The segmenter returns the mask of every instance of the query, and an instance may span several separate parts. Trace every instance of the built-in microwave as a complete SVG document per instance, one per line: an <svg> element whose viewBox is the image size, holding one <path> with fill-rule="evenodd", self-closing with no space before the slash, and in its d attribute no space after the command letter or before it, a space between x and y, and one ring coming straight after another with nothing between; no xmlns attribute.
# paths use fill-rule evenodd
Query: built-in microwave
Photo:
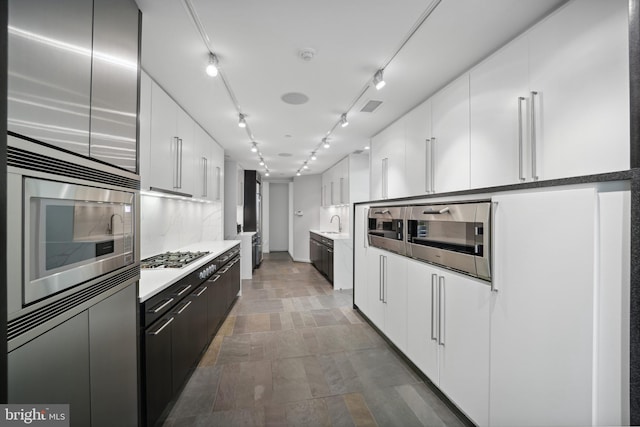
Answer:
<svg viewBox="0 0 640 427"><path fill-rule="evenodd" d="M384 249L404 255L406 254L405 243L405 228L404 224L406 207L370 207L368 217L368 240L370 245L376 247Z"/></svg>
<svg viewBox="0 0 640 427"><path fill-rule="evenodd" d="M125 266L134 263L135 193L29 177L23 177L23 304L27 305L51 295Z"/></svg>
<svg viewBox="0 0 640 427"><path fill-rule="evenodd" d="M470 275L486 280L491 280L490 261L490 202L479 202L423 205L407 207L407 255L414 258L463 272Z"/></svg>

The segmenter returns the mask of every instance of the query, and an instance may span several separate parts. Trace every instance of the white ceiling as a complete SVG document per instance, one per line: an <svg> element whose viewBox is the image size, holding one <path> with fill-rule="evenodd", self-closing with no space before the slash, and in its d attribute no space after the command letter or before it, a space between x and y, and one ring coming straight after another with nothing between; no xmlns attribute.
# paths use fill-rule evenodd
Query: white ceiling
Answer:
<svg viewBox="0 0 640 427"><path fill-rule="evenodd" d="M190 1L209 39L210 48L219 58L220 68L236 99L271 173L270 179L291 178L367 85L368 89L348 113L350 125L345 128L338 126L330 136L331 149L319 149L317 159L304 174L321 173L348 154L367 145L370 138L446 84L561 4L565 0L443 0L395 57L395 53L433 1L425 0L136 0L143 14L142 47L142 68L161 86L224 148L226 154L247 169L265 170L258 163L258 155L250 151L251 140L246 131L238 127L238 113L220 78L211 78L204 73L209 51L188 11L185 1ZM300 106L283 103L281 95L298 91L308 96L310 101ZM390 61L385 70L386 87L378 92L371 83L373 73ZM362 113L359 109L370 99L384 101L374 113ZM306 63L297 55L302 48L313 48L317 55ZM291 157L281 157L279 153L290 153Z"/></svg>

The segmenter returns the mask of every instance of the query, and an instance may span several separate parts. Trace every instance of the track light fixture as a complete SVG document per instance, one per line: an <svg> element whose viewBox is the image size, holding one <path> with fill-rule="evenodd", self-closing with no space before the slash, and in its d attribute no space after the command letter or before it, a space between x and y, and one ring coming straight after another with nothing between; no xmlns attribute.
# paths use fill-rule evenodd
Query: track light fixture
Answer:
<svg viewBox="0 0 640 427"><path fill-rule="evenodd" d="M270 176L270 173L268 169L265 171L265 176L268 176L266 177Z"/></svg>
<svg viewBox="0 0 640 427"><path fill-rule="evenodd" d="M323 144L323 147L327 149L330 148L330 144L326 138L323 138L322 140Z"/></svg>
<svg viewBox="0 0 640 427"><path fill-rule="evenodd" d="M306 161L305 161L303 167L303 169L306 169L304 170L308 169L308 166Z"/></svg>
<svg viewBox="0 0 640 427"><path fill-rule="evenodd" d="M258 151L257 144L254 142L253 142L251 147L251 151L255 153Z"/></svg>
<svg viewBox="0 0 640 427"><path fill-rule="evenodd" d="M263 159L261 157L259 163L261 166L265 166L263 165L265 164Z"/></svg>
<svg viewBox="0 0 640 427"><path fill-rule="evenodd" d="M312 152L311 159L313 161L315 161L317 158L316 153L314 152Z"/></svg>
<svg viewBox="0 0 640 427"><path fill-rule="evenodd" d="M206 72L208 76L214 77L218 75L218 61L217 56L210 52L209 57L209 62L207 66L206 67Z"/></svg>
<svg viewBox="0 0 640 427"><path fill-rule="evenodd" d="M245 118L245 115L241 113L239 113L239 119L238 126L242 128L244 128L247 126Z"/></svg>
<svg viewBox="0 0 640 427"><path fill-rule="evenodd" d="M373 82L377 90L378 90L382 89L385 85L386 84L384 80L383 73L383 69L378 69L374 75Z"/></svg>
<svg viewBox="0 0 640 427"><path fill-rule="evenodd" d="M340 121L341 127L345 127L349 125L349 123L347 119L347 115L346 113L342 113Z"/></svg>
<svg viewBox="0 0 640 427"><path fill-rule="evenodd" d="M301 174L301 173L299 169L296 173L296 176L300 176Z"/></svg>

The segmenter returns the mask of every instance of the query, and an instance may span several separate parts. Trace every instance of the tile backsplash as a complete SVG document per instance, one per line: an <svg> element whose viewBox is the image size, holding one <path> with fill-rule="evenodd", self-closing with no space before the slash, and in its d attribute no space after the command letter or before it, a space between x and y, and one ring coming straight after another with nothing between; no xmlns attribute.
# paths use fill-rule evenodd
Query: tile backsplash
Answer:
<svg viewBox="0 0 640 427"><path fill-rule="evenodd" d="M223 221L222 202L203 203L145 195L141 195L140 219L141 223L141 259L168 251L173 251L190 244L202 241L212 241L223 240Z"/></svg>

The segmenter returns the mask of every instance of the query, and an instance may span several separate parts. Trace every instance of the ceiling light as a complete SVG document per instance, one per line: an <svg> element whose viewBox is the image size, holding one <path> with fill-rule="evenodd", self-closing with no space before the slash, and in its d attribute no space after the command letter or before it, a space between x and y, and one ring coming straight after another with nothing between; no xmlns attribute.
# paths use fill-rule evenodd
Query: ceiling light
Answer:
<svg viewBox="0 0 640 427"><path fill-rule="evenodd" d="M269 170L266 170L265 175L265 176L269 177L267 176L270 176L270 174Z"/></svg>
<svg viewBox="0 0 640 427"><path fill-rule="evenodd" d="M341 116L340 123L342 127L345 127L349 125L349 122L348 122L346 113L343 113Z"/></svg>
<svg viewBox="0 0 640 427"><path fill-rule="evenodd" d="M209 62L206 68L206 72L208 76L214 77L218 75L218 61L217 56L210 52L209 57Z"/></svg>
<svg viewBox="0 0 640 427"><path fill-rule="evenodd" d="M326 138L324 138L322 139L323 145L323 147L326 148L330 148L330 144Z"/></svg>
<svg viewBox="0 0 640 427"><path fill-rule="evenodd" d="M369 150L370 148L370 146L365 146L364 148L365 150Z"/></svg>
<svg viewBox="0 0 640 427"><path fill-rule="evenodd" d="M242 128L245 128L246 126L246 122L245 117L241 112L239 115L239 119L238 126Z"/></svg>
<svg viewBox="0 0 640 427"><path fill-rule="evenodd" d="M296 176L300 176L301 174L299 169L296 174Z"/></svg>
<svg viewBox="0 0 640 427"><path fill-rule="evenodd" d="M315 161L317 158L316 154L317 153L313 152L311 158L312 161Z"/></svg>
<svg viewBox="0 0 640 427"><path fill-rule="evenodd" d="M373 82L377 90L378 90L382 89L385 85L386 84L384 80L383 74L383 70L379 68L375 74L373 80Z"/></svg>
<svg viewBox="0 0 640 427"><path fill-rule="evenodd" d="M308 166L306 161L303 166L303 169L308 169Z"/></svg>
<svg viewBox="0 0 640 427"><path fill-rule="evenodd" d="M263 159L261 158L259 163L261 166L265 166L263 165L265 164Z"/></svg>
<svg viewBox="0 0 640 427"><path fill-rule="evenodd" d="M251 151L255 153L259 150L258 149L257 146L255 142L253 142L251 147Z"/></svg>

